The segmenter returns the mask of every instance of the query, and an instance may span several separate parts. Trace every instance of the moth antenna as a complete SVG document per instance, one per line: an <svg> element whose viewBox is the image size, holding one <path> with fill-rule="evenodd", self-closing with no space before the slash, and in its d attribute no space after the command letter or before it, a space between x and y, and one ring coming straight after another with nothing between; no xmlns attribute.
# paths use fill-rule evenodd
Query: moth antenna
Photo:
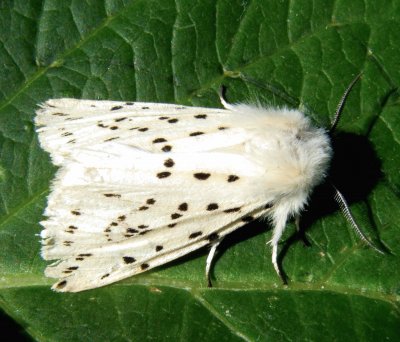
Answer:
<svg viewBox="0 0 400 342"><path fill-rule="evenodd" d="M222 85L221 86L219 89L219 96L221 104L223 105L225 109L232 110L234 109L234 106L230 104L226 101L225 95L226 91L226 87Z"/></svg>
<svg viewBox="0 0 400 342"><path fill-rule="evenodd" d="M346 219L350 224L355 231L364 242L379 253L384 254L384 252L374 245L366 236L362 231L356 222L344 197L342 193L333 185L332 185L334 189L335 195L334 193L334 198Z"/></svg>
<svg viewBox="0 0 400 342"><path fill-rule="evenodd" d="M362 72L360 72L352 81L345 91L337 106L334 118L330 128L329 133L331 135L333 134L339 121L340 120L343 108L349 94L355 84L360 78L362 76Z"/></svg>

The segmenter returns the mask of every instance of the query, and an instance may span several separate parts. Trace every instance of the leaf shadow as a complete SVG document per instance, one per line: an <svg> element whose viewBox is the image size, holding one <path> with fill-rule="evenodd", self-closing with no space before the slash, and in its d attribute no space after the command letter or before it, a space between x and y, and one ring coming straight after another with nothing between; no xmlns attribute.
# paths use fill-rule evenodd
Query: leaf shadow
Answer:
<svg viewBox="0 0 400 342"><path fill-rule="evenodd" d="M263 233L270 229L270 225L268 223L261 220L256 220L239 228L225 237L220 244L214 257L210 271L210 277L212 281L216 279L214 272L214 267L218 261L228 249L237 244L246 240L250 239ZM208 254L210 247L209 245L203 247L172 261L158 267L154 270L159 270L166 269L170 267L178 266L187 262L193 260L206 256ZM207 280L204 274L204 286L207 286ZM204 261L203 270L204 272L206 264ZM148 271L151 272L152 270Z"/></svg>
<svg viewBox="0 0 400 342"><path fill-rule="evenodd" d="M28 335L23 324L18 323L10 317L6 315L5 311L0 311L0 328L3 333L7 336L6 340L10 341L29 342L34 340Z"/></svg>
<svg viewBox="0 0 400 342"><path fill-rule="evenodd" d="M349 205L353 203L365 200L381 178L381 163L376 154L371 144L366 137L349 133L342 133L335 136L332 142L334 154L329 173L329 177L328 181L333 184L339 189L346 199ZM338 210L337 205L333 198L333 190L330 183L327 182L316 188L311 198L309 207L302 219L306 226L310 225L316 220L322 217L333 213Z"/></svg>
<svg viewBox="0 0 400 342"><path fill-rule="evenodd" d="M331 184L334 184L344 196L349 205L366 199L381 178L381 163L376 154L371 144L366 137L350 133L337 133L332 140L332 145L334 154L327 181L316 188L310 198L308 208L302 213L301 220L300 232L294 234L286 240L279 254L278 263L282 266L282 261L286 255L291 245L301 239L303 240L306 246L310 245L305 235L306 231L318 220L339 210L338 206L334 199L334 191ZM368 218L372 226L375 235L377 235L377 228L374 223L371 214ZM384 247L378 238L379 245Z"/></svg>
<svg viewBox="0 0 400 342"><path fill-rule="evenodd" d="M218 261L228 249L235 245L239 243L250 239L261 234L262 234L271 229L270 224L264 220L258 219L239 228L225 237L222 241L218 247L217 252L214 258L212 266L210 270L210 274L211 280L215 280L216 278L214 274L214 267ZM266 252L268 250L266 247Z"/></svg>

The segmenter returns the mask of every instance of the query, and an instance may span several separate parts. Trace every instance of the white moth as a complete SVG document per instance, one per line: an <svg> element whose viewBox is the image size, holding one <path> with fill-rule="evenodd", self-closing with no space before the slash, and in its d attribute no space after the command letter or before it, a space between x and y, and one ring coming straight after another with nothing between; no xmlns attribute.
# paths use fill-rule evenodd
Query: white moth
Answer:
<svg viewBox="0 0 400 342"><path fill-rule="evenodd" d="M53 164L60 166L49 194L42 234L42 255L45 260L58 260L45 269L46 276L60 279L52 286L54 290L75 292L107 285L166 263L207 245L211 246L206 266L207 279L217 246L225 236L248 222L261 217L267 217L273 224L272 247L272 264L280 275L277 259L278 243L289 217L298 216L305 205L312 189L324 179L332 154L329 135L325 130L314 127L305 115L297 110L264 108L244 104L230 105L220 98L225 109L216 109L154 103L54 99L46 101L37 112L36 123L41 146L50 153ZM337 197L350 221L351 214L338 191Z"/></svg>

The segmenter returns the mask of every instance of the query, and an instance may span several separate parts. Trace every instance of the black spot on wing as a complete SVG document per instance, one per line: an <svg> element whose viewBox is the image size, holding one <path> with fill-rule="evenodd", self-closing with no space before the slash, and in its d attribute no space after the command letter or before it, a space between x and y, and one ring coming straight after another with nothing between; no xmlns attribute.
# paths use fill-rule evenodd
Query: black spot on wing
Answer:
<svg viewBox="0 0 400 342"><path fill-rule="evenodd" d="M184 203L181 203L178 207L179 210L182 211L187 211L188 209L188 205L185 201Z"/></svg>
<svg viewBox="0 0 400 342"><path fill-rule="evenodd" d="M153 140L152 143L157 144L155 143L160 143L168 141L164 138L157 138Z"/></svg>
<svg viewBox="0 0 400 342"><path fill-rule="evenodd" d="M205 134L203 133L205 132L195 131L197 132L193 132L188 135L190 136L197 136Z"/></svg>
<svg viewBox="0 0 400 342"><path fill-rule="evenodd" d="M157 174L157 177L160 178L160 179L169 177L171 174L171 172L161 172Z"/></svg>
<svg viewBox="0 0 400 342"><path fill-rule="evenodd" d="M123 106L114 106L111 108L111 112L112 111L118 110L123 108Z"/></svg>
<svg viewBox="0 0 400 342"><path fill-rule="evenodd" d="M210 177L210 173L198 172L200 173L194 173L193 175L196 179L201 180L205 180L209 178Z"/></svg>
<svg viewBox="0 0 400 342"><path fill-rule="evenodd" d="M215 241L219 239L219 234L215 233L213 233L207 236L207 240L209 240L211 242Z"/></svg>
<svg viewBox="0 0 400 342"><path fill-rule="evenodd" d="M234 182L238 180L239 178L239 176L235 175L229 175L227 181L230 182Z"/></svg>
<svg viewBox="0 0 400 342"><path fill-rule="evenodd" d="M189 239L193 239L202 235L203 233L200 231L192 233L189 235Z"/></svg>
<svg viewBox="0 0 400 342"><path fill-rule="evenodd" d="M125 256L124 255L123 260L126 264L130 264L135 262L137 260L133 257L129 256Z"/></svg>
<svg viewBox="0 0 400 342"><path fill-rule="evenodd" d="M139 231L133 228L127 228L126 231L127 233L132 234L138 233Z"/></svg>
<svg viewBox="0 0 400 342"><path fill-rule="evenodd" d="M170 157L168 160L167 158L164 162L164 166L167 167L173 167L175 163Z"/></svg>
<svg viewBox="0 0 400 342"><path fill-rule="evenodd" d="M54 286L58 289L61 289L65 287L67 285L67 281L65 280L63 280L61 281Z"/></svg>
<svg viewBox="0 0 400 342"><path fill-rule="evenodd" d="M120 198L121 196L120 194L110 193L105 193L104 196L107 197L113 197Z"/></svg>
<svg viewBox="0 0 400 342"><path fill-rule="evenodd" d="M210 203L207 207L207 211L213 211L219 208L219 207L217 203Z"/></svg>
<svg viewBox="0 0 400 342"><path fill-rule="evenodd" d="M75 231L70 229L66 229L68 230L63 230L68 233L73 234L75 233Z"/></svg>
<svg viewBox="0 0 400 342"><path fill-rule="evenodd" d="M241 219L243 222L250 222L254 220L254 217L250 215L246 216Z"/></svg>
<svg viewBox="0 0 400 342"><path fill-rule="evenodd" d="M83 117L74 117L70 118L66 118L65 121L75 121L83 119Z"/></svg>
<svg viewBox="0 0 400 342"><path fill-rule="evenodd" d="M104 142L107 142L119 139L119 137L110 137L112 138L105 139Z"/></svg>
<svg viewBox="0 0 400 342"><path fill-rule="evenodd" d="M167 145L163 146L161 150L164 152L170 152L172 148L172 146L170 145Z"/></svg>
<svg viewBox="0 0 400 342"><path fill-rule="evenodd" d="M226 213L232 213L240 211L241 209L240 207L237 207L233 208L227 209L222 212Z"/></svg>
<svg viewBox="0 0 400 342"><path fill-rule="evenodd" d="M269 209L273 207L273 203L267 203L264 207L264 209Z"/></svg>

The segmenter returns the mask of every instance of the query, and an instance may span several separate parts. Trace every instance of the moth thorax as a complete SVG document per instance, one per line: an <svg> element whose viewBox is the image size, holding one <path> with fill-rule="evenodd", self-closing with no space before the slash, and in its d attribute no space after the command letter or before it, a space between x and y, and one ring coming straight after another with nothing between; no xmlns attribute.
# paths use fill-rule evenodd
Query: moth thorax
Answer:
<svg viewBox="0 0 400 342"><path fill-rule="evenodd" d="M307 129L301 130L296 134L296 146L299 169L302 175L302 179L303 187L309 191L317 185L321 183L325 177L327 173L332 156L332 151L330 138L324 130L310 126Z"/></svg>

